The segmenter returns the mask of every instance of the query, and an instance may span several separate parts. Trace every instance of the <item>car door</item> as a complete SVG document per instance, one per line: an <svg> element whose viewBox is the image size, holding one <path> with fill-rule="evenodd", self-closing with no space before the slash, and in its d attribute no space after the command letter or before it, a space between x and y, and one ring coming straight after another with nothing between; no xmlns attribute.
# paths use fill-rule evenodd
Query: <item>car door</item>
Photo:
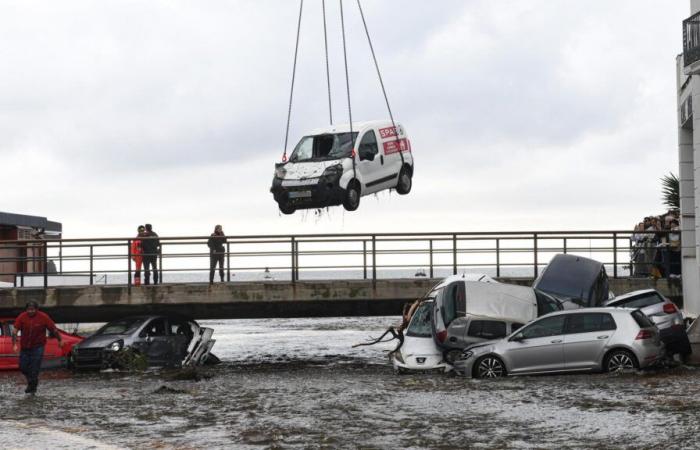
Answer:
<svg viewBox="0 0 700 450"><path fill-rule="evenodd" d="M564 370L565 364L563 349L565 315L557 315L550 317L545 317L527 326L510 339L503 356L510 373L542 372Z"/></svg>
<svg viewBox="0 0 700 450"><path fill-rule="evenodd" d="M378 129L381 142L381 152L384 156L384 161L387 168L388 172L393 173L397 176L401 169L402 165L402 153L409 152L409 144L402 125L396 123L396 129L392 126ZM392 187L396 185L395 178Z"/></svg>
<svg viewBox="0 0 700 450"><path fill-rule="evenodd" d="M564 340L564 354L567 369L575 370L580 369L591 369L597 367L607 344L615 331L616 325L612 316L607 313L581 313L568 315Z"/></svg>
<svg viewBox="0 0 700 450"><path fill-rule="evenodd" d="M167 331L167 323L164 317L151 319L150 321L142 331L140 335L143 343L141 347L146 355L150 365L165 365L169 363L172 358L173 353L172 340Z"/></svg>
<svg viewBox="0 0 700 450"><path fill-rule="evenodd" d="M363 134L358 147L358 162L356 168L362 177L363 183L363 194L367 194L379 191L390 186L392 181L392 177L388 175L383 155L379 154L377 139L374 130L370 129Z"/></svg>
<svg viewBox="0 0 700 450"><path fill-rule="evenodd" d="M194 334L192 325L187 320L181 319L174 319L172 318L168 320L169 326L169 330L172 342L172 347L174 352L173 356L176 363L180 363L187 355L187 350Z"/></svg>
<svg viewBox="0 0 700 450"><path fill-rule="evenodd" d="M11 337L9 330L5 322L0 322L0 368L6 369L14 367L18 364L17 355L13 353Z"/></svg>

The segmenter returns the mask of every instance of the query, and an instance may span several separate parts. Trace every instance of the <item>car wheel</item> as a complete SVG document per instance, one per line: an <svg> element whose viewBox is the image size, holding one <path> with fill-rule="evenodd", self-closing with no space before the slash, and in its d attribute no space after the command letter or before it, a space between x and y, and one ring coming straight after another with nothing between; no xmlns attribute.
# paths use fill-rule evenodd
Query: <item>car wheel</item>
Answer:
<svg viewBox="0 0 700 450"><path fill-rule="evenodd" d="M359 184L356 180L352 180L349 184L344 196L343 204L344 208L349 211L355 211L359 207L360 201L360 191Z"/></svg>
<svg viewBox="0 0 700 450"><path fill-rule="evenodd" d="M606 372L614 372L637 369L638 365L635 356L630 352L626 350L616 350L607 355L605 361L604 368Z"/></svg>
<svg viewBox="0 0 700 450"><path fill-rule="evenodd" d="M396 190L400 195L404 195L408 194L411 190L412 186L412 176L409 169L407 167L403 167L400 171L397 185Z"/></svg>
<svg viewBox="0 0 700 450"><path fill-rule="evenodd" d="M507 374L504 364L498 357L487 355L476 361L474 368L474 376L477 378L498 378L506 376Z"/></svg>
<svg viewBox="0 0 700 450"><path fill-rule="evenodd" d="M296 209L288 203L284 202L286 203L281 203L279 204L279 208L282 213L286 215L290 215L294 213Z"/></svg>

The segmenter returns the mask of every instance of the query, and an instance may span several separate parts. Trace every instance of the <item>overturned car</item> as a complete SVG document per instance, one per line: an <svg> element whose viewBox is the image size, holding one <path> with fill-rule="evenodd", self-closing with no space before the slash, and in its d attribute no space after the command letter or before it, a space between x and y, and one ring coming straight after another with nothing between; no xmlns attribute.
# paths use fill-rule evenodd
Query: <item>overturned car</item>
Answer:
<svg viewBox="0 0 700 450"><path fill-rule="evenodd" d="M92 335L73 347L71 358L72 367L78 370L129 369L151 367L168 367L191 366L219 362L210 352L215 342L212 338L213 329L199 326L195 321L177 316L153 315L128 317L110 322L102 327Z"/></svg>

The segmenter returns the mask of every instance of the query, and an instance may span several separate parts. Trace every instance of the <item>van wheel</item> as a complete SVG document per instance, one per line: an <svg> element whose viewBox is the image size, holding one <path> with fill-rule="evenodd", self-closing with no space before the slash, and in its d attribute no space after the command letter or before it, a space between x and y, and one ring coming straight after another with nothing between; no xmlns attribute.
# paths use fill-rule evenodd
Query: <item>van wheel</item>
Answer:
<svg viewBox="0 0 700 450"><path fill-rule="evenodd" d="M638 364L634 355L630 352L626 350L614 350L606 356L604 364L604 370L607 372L617 372L627 370L633 370L638 368Z"/></svg>
<svg viewBox="0 0 700 450"><path fill-rule="evenodd" d="M285 203L279 203L279 208L282 213L286 215L290 215L294 213L296 209L288 203L284 202Z"/></svg>
<svg viewBox="0 0 700 450"><path fill-rule="evenodd" d="M396 190L400 195L404 195L408 194L411 190L412 186L412 176L410 170L404 166L401 170L399 174Z"/></svg>
<svg viewBox="0 0 700 450"><path fill-rule="evenodd" d="M352 180L349 184L344 196L343 203L344 208L349 211L355 211L359 207L360 201L360 191L359 184L356 180Z"/></svg>

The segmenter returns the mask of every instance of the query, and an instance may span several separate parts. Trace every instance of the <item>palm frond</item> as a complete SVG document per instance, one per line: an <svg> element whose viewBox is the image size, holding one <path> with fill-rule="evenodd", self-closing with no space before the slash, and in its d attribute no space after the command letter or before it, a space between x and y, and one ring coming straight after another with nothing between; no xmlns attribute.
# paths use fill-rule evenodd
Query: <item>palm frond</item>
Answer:
<svg viewBox="0 0 700 450"><path fill-rule="evenodd" d="M680 194L679 179L673 173L669 173L661 178L662 192L662 197L663 203L671 209L680 210Z"/></svg>

